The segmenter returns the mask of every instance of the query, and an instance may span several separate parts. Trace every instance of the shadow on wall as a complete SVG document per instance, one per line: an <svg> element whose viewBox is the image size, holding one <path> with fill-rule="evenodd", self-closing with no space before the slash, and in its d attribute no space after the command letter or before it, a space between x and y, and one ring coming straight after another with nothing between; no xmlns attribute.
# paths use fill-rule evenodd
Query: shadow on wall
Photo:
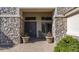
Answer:
<svg viewBox="0 0 79 59"><path fill-rule="evenodd" d="M5 49L13 47L14 45L13 41L7 36L2 32L0 32L0 49Z"/></svg>

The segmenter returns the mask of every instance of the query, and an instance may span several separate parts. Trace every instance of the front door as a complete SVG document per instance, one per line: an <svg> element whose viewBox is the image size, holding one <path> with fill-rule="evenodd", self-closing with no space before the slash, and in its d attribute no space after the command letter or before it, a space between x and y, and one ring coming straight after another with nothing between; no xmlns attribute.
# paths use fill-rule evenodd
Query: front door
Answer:
<svg viewBox="0 0 79 59"><path fill-rule="evenodd" d="M36 35L36 22L25 22L25 32L27 32L30 37L34 37L35 39Z"/></svg>

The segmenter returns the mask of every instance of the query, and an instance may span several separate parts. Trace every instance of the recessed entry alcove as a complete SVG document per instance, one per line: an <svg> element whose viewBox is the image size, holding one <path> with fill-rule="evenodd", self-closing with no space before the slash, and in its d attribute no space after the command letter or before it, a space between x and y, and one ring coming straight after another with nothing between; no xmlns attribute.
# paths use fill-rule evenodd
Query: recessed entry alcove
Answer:
<svg viewBox="0 0 79 59"><path fill-rule="evenodd" d="M21 34L28 33L28 35L32 38L44 38L50 30L51 34L52 33L52 29L53 25L52 27L53 23L53 20L54 8L21 8L21 26L20 30Z"/></svg>

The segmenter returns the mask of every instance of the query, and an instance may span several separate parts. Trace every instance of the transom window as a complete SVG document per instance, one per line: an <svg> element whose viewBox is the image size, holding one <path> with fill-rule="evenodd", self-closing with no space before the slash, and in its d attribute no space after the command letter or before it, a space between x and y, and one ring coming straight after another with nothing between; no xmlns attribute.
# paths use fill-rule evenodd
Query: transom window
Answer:
<svg viewBox="0 0 79 59"><path fill-rule="evenodd" d="M25 17L25 20L36 20L36 17Z"/></svg>
<svg viewBox="0 0 79 59"><path fill-rule="evenodd" d="M52 17L43 17L40 19L45 20L52 20Z"/></svg>

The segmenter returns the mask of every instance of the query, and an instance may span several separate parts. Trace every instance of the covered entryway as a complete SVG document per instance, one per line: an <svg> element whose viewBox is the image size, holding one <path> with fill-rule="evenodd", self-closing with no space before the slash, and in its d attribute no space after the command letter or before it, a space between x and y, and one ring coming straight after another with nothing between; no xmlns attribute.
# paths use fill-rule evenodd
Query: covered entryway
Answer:
<svg viewBox="0 0 79 59"><path fill-rule="evenodd" d="M22 34L27 33L30 37L31 38L36 38L34 39L38 38L45 38L45 37L49 31L50 32L52 33L52 29L53 25L52 27L53 23L53 20L54 8L22 8L21 11L21 19L22 17L21 22L21 32ZM38 40L39 39L37 39L37 40Z"/></svg>

